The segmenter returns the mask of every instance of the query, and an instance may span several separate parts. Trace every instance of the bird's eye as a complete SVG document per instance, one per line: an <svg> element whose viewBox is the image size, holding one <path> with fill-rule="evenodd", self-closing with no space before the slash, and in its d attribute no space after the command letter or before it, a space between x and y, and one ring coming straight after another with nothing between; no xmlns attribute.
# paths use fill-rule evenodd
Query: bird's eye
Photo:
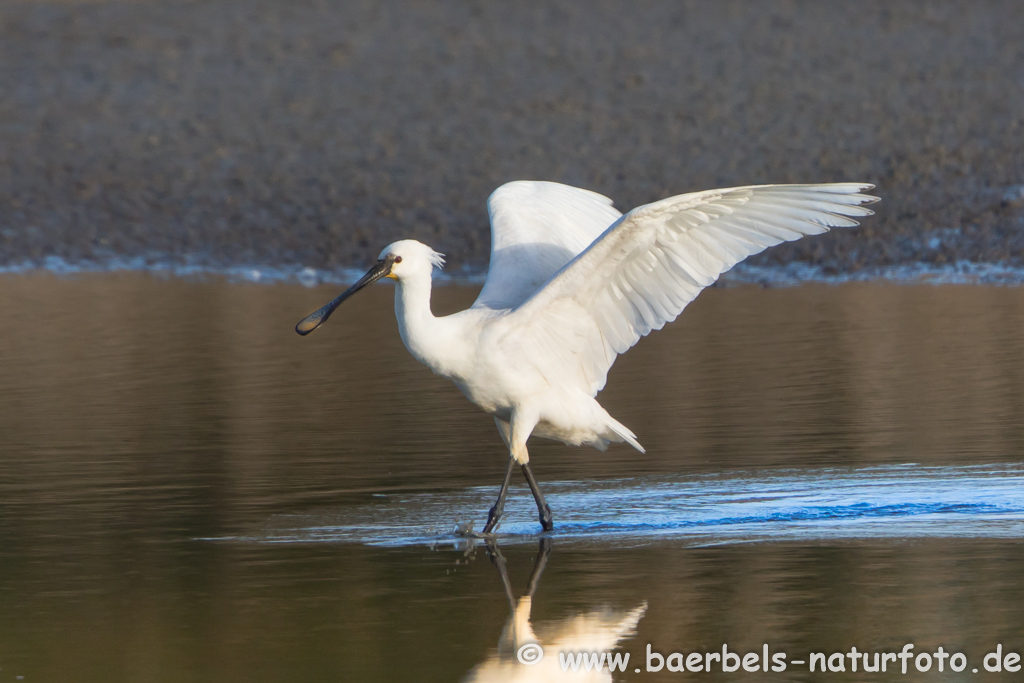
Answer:
<svg viewBox="0 0 1024 683"><path fill-rule="evenodd" d="M394 263L401 263L402 261L402 257L400 256L396 256L394 260Z"/></svg>

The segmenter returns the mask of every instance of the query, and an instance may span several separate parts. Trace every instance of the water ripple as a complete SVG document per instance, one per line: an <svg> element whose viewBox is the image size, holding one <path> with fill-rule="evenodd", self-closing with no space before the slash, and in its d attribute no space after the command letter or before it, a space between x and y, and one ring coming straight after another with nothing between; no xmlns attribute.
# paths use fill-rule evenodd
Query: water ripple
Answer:
<svg viewBox="0 0 1024 683"><path fill-rule="evenodd" d="M779 470L678 478L646 477L613 480L546 482L545 488L555 515L558 542L623 545L675 542L690 545L757 542L823 542L847 539L904 539L924 537L960 537L1024 539L1024 464L956 467L888 466L857 469ZM456 545L468 542L464 532L474 522L481 524L495 492L491 486L434 493L379 495L369 504L350 507L324 515L280 516L259 533L234 539L278 543L307 542L344 542L377 546ZM539 527L533 502L526 488L514 488L498 536L502 544L532 542Z"/></svg>

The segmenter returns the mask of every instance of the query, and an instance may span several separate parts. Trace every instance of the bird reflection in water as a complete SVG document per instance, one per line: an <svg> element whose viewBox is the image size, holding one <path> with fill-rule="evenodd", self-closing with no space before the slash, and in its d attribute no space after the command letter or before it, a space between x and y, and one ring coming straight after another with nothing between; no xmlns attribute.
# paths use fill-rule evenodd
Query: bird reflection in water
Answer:
<svg viewBox="0 0 1024 683"><path fill-rule="evenodd" d="M487 542L488 557L498 570L511 611L495 650L464 679L464 683L509 682L577 681L610 682L614 679L607 666L596 668L563 671L559 653L612 652L619 643L635 634L637 625L647 609L647 602L630 611L605 607L553 621L537 624L535 629L531 621L532 602L542 574L551 554L551 538L542 538L525 595L516 600L509 577L506 561L496 543Z"/></svg>

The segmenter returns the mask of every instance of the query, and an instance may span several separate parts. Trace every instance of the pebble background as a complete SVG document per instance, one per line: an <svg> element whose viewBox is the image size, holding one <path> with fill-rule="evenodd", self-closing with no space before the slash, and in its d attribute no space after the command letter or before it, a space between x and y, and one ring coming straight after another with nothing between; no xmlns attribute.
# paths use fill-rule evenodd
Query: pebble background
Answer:
<svg viewBox="0 0 1024 683"><path fill-rule="evenodd" d="M857 180L875 183L884 201L864 227L780 247L756 258L760 264L806 260L839 271L920 261L939 264L962 259L1024 265L1024 2L842 2L470 2L259 0L52 2L0 1L0 266L56 256L72 262L127 257L211 264L298 264L321 268L363 265L394 239L413 236L448 254L452 268L485 269L489 245L485 199L498 184L516 178L557 180L597 190L615 199L621 209L687 191L742 184Z"/></svg>

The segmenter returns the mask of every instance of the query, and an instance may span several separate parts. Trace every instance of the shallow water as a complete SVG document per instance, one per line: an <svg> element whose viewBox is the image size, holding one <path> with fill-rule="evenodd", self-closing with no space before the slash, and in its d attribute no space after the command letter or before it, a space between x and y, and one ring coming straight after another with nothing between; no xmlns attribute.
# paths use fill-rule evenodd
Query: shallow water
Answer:
<svg viewBox="0 0 1024 683"><path fill-rule="evenodd" d="M0 681L384 681L563 680L556 653L585 647L631 653L628 671L592 680L675 680L694 677L793 680L855 679L854 674L814 673L794 662L813 652L897 652L908 642L920 652L963 651L970 661L963 674L909 671L908 680L959 680L983 669L982 658L997 645L1022 653L1024 530L1024 288L855 284L769 289L748 286L708 290L673 325L645 340L616 364L601 402L637 434L647 454L616 446L607 453L531 441L534 467L554 509L556 532L543 547L526 487L515 487L496 549L454 531L481 524L504 470L501 442L490 420L408 356L397 337L389 287L379 286L353 299L312 337L296 337L293 323L336 294L336 288L184 281L124 273L59 278L45 273L1 277L0 369ZM647 673L646 645L662 653L720 651L724 642L732 652L787 652L789 665L783 673ZM436 292L438 310L453 311L473 299L473 290L446 286ZM535 637L546 649L543 661L529 668L515 661L515 650Z"/></svg>
<svg viewBox="0 0 1024 683"><path fill-rule="evenodd" d="M752 541L789 541L812 542L842 539L906 539L919 537L1024 538L1024 467L1018 465L950 467L903 465L859 469L837 468L784 471L753 471L687 478L650 476L625 479L560 481L546 484L547 492L559 501L558 546L586 542L590 545L637 547L673 540L689 546ZM451 523L447 529L440 520L473 520L494 501L493 486L434 493L376 494L372 503L347 509L336 515L283 516L261 534L224 539L263 542L351 542L379 546L425 545L462 547L469 543L462 525ZM522 486L499 530L499 544L536 543L536 510L528 489Z"/></svg>

